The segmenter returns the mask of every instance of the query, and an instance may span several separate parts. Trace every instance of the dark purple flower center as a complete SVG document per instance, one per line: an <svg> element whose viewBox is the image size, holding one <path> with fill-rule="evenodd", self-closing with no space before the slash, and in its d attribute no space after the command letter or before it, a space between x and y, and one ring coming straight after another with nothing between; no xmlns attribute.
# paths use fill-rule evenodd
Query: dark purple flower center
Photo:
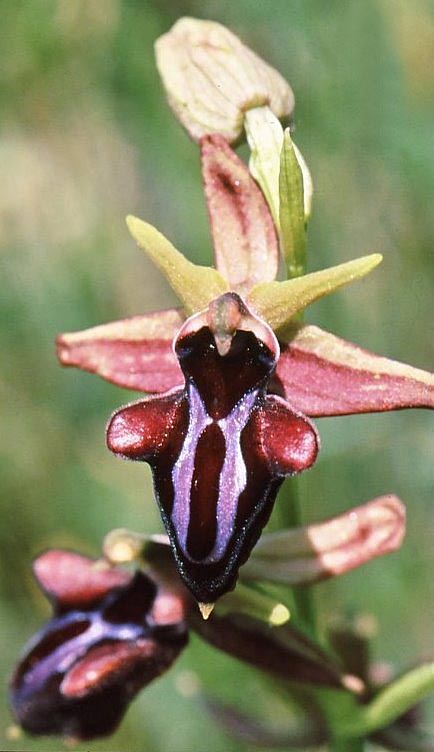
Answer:
<svg viewBox="0 0 434 752"><path fill-rule="evenodd" d="M317 433L305 417L292 411L284 401L266 392L278 358L278 343L269 327L250 313L237 295L228 293L213 301L208 310L192 317L184 325L175 341L175 351L185 378L184 389L136 403L115 413L109 425L107 436L109 448L123 456L149 462L153 471L156 494L163 520L170 538L181 576L199 601L212 602L234 585L239 567L247 558L271 512L277 490L284 477L306 468L314 461L318 446Z"/></svg>

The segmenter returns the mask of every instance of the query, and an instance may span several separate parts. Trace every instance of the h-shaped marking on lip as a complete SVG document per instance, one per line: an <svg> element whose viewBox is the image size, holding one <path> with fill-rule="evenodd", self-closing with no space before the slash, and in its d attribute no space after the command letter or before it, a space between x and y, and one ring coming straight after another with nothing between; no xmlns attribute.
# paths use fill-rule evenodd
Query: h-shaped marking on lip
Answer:
<svg viewBox="0 0 434 752"><path fill-rule="evenodd" d="M177 534L180 547L184 555L191 561L195 561L189 554L186 546L190 519L190 503L197 445L201 435L207 426L215 422L222 432L225 442L225 454L219 480L219 489L216 514L217 518L217 528L215 542L212 550L201 563L211 563L219 561L224 555L230 540L236 516L239 497L246 487L247 480L246 467L240 444L241 434L248 421L259 391L255 389L245 394L228 415L220 420L215 420L209 416L199 393L194 384L190 383L188 387L189 395L189 424L182 448L172 471L172 479L175 492L171 519Z"/></svg>
<svg viewBox="0 0 434 752"><path fill-rule="evenodd" d="M101 640L109 638L113 640L136 640L143 634L143 626L138 624L118 624L107 621L96 611L82 611L77 609L75 614L68 614L57 619L57 627L53 632L53 638L63 629L76 623L88 622L88 626L80 633L62 642L47 655L35 661L35 665L28 669L25 681L31 691L40 686L55 672L62 673L69 671L72 665L86 655L86 651L99 644ZM37 638L45 633L44 627L34 639L37 646Z"/></svg>

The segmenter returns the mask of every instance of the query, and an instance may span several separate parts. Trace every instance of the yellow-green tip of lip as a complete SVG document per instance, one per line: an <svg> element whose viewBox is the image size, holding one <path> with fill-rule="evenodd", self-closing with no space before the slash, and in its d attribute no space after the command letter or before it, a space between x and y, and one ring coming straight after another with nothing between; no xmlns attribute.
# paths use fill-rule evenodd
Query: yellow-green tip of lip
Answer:
<svg viewBox="0 0 434 752"><path fill-rule="evenodd" d="M211 614L215 606L215 603L204 603L198 602L198 606L202 616L204 620L207 620Z"/></svg>

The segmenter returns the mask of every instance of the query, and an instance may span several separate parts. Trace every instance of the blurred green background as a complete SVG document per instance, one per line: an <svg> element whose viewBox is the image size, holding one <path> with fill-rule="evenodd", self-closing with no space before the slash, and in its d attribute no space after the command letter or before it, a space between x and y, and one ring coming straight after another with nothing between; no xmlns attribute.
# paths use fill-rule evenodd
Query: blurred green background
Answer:
<svg viewBox="0 0 434 752"><path fill-rule="evenodd" d="M288 78L296 94L295 138L310 165L316 189L309 239L309 269L314 270L377 250L385 255L383 266L366 280L310 308L307 319L378 352L429 369L433 362L432 313L433 268L430 245L434 220L428 204L433 182L433 134L430 109L433 81L434 29L428 0L289 0L224 2L215 0L20 0L2 3L1 32L0 233L2 272L1 292L2 430L0 436L1 479L0 664L1 678L0 749L59 750L60 740L15 738L5 696L8 677L21 647L49 613L31 577L29 564L36 553L50 546L68 546L96 556L104 533L118 525L151 532L161 530L146 467L116 461L104 448L104 424L111 411L134 396L79 371L59 369L53 352L55 334L170 305L174 300L165 283L129 237L124 224L125 213L135 213L156 225L195 261L209 262L211 254L197 150L168 111L153 60L153 41L183 14L223 21ZM305 520L318 520L392 490L408 504L408 534L401 552L315 589L323 626L341 614L375 614L379 630L373 641L373 656L401 670L433 654L434 578L433 440L427 411L405 411L400 413L318 421L324 447L317 466L301 479ZM83 749L186 752L192 750L245 750L249 747L229 739L203 712L200 695L203 689L221 698L236 698L271 720L284 715L278 699L259 675L194 640L173 669L139 696L113 739L83 745Z"/></svg>

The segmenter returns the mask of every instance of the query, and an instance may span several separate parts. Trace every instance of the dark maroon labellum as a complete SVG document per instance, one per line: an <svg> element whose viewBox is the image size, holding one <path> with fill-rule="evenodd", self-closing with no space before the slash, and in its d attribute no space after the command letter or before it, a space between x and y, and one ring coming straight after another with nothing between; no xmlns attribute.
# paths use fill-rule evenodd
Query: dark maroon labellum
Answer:
<svg viewBox="0 0 434 752"><path fill-rule="evenodd" d="M175 352L185 377L185 387L160 397L140 401L118 411L109 422L107 437L109 449L125 457L148 462L153 470L156 493L163 520L169 535L180 573L191 591L200 602L211 603L234 586L239 566L246 560L271 512L277 491L284 477L306 469L314 462L318 448L317 434L311 423L302 415L293 411L283 399L267 394L268 382L275 368L279 352L278 343L269 327L250 313L237 295L229 293L214 301L208 310L188 319L175 341Z"/></svg>

